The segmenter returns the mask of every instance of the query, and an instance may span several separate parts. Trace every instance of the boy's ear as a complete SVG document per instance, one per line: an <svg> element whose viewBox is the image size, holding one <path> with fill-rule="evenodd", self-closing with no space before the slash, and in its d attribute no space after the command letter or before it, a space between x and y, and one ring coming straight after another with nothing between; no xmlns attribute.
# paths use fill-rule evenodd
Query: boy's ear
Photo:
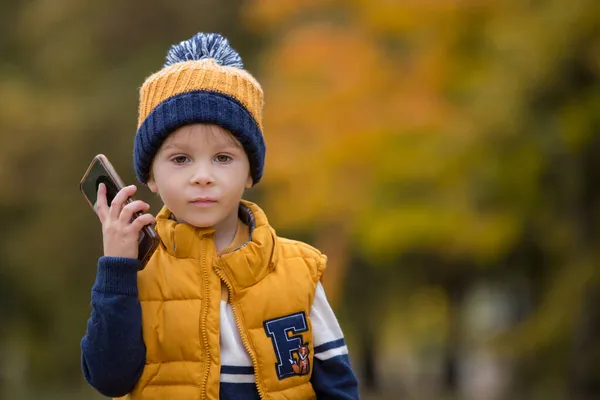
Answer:
<svg viewBox="0 0 600 400"><path fill-rule="evenodd" d="M151 178L149 178L147 182L147 185L153 193L157 193L158 191L157 185L156 185L155 181Z"/></svg>
<svg viewBox="0 0 600 400"><path fill-rule="evenodd" d="M250 174L247 179L247 181L245 186L248 190L249 189L253 186L253 180Z"/></svg>

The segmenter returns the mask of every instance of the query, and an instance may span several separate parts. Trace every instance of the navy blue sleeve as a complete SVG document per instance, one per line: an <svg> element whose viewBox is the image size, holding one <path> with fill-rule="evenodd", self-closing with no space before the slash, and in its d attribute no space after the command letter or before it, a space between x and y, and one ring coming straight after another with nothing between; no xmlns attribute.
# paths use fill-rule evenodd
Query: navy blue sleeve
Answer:
<svg viewBox="0 0 600 400"><path fill-rule="evenodd" d="M355 375L353 371L347 354L343 354L325 360L321 360L315 357L313 363L314 364L311 379L311 383L319 400L332 399L354 400L359 399L358 383Z"/></svg>
<svg viewBox="0 0 600 400"><path fill-rule="evenodd" d="M128 394L133 388L141 375L145 364L146 350L142 334L141 306L138 299L137 276L139 261L135 259L112 257L100 257L97 274L91 297L92 313L87 325L87 331L81 342L83 373L87 382L102 394L109 397L119 397Z"/></svg>

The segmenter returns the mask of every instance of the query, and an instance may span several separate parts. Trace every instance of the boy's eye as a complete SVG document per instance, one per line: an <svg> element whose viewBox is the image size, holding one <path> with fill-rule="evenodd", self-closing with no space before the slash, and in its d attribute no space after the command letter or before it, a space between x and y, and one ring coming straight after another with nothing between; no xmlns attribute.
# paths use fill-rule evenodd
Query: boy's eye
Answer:
<svg viewBox="0 0 600 400"><path fill-rule="evenodd" d="M176 164L183 164L188 161L188 157L184 156L177 156L170 159Z"/></svg>
<svg viewBox="0 0 600 400"><path fill-rule="evenodd" d="M220 163L226 163L233 159L230 156L221 154L222 155L217 155L215 158L216 161Z"/></svg>

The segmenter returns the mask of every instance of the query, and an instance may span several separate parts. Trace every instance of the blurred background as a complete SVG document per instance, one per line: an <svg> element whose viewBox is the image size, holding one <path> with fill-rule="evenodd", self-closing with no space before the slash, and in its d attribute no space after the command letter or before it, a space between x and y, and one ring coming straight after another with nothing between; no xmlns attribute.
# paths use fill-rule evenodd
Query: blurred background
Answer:
<svg viewBox="0 0 600 400"><path fill-rule="evenodd" d="M365 399L600 399L600 3L596 0L256 0L148 1L4 0L0 3L0 326L0 399L101 399L81 377L79 344L90 312L90 292L102 247L100 225L77 186L94 154L105 153L126 181L133 183L132 148L136 126L138 89L147 76L160 69L169 46L203 30L224 33L265 89L265 135L268 147L265 180L246 197L262 205L279 234L307 241L329 254L330 264L325 277L326 290L344 329ZM158 199L142 188L140 197L151 202L154 213L160 208Z"/></svg>

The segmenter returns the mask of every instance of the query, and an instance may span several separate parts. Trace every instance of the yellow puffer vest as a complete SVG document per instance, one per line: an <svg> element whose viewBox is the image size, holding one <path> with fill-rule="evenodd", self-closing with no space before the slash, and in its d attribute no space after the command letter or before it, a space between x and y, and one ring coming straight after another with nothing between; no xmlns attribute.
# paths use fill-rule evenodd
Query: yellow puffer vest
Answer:
<svg viewBox="0 0 600 400"><path fill-rule="evenodd" d="M309 316L317 284L325 268L327 258L317 250L305 244L277 237L262 210L253 203L242 201L241 207L250 212L251 241L233 252L217 256L213 239L214 230L197 228L171 220L169 209L163 208L157 217L157 229L162 242L144 270L138 273L139 298L141 302L144 340L146 347L146 364L141 377L128 399L219 399L220 367L219 331L220 317L221 286L226 284L240 335L253 363L258 391L262 399L314 399L315 394L309 381L312 368L313 347L311 322ZM294 361L302 359L301 367L291 368L290 355ZM305 357L308 347L308 365Z"/></svg>

